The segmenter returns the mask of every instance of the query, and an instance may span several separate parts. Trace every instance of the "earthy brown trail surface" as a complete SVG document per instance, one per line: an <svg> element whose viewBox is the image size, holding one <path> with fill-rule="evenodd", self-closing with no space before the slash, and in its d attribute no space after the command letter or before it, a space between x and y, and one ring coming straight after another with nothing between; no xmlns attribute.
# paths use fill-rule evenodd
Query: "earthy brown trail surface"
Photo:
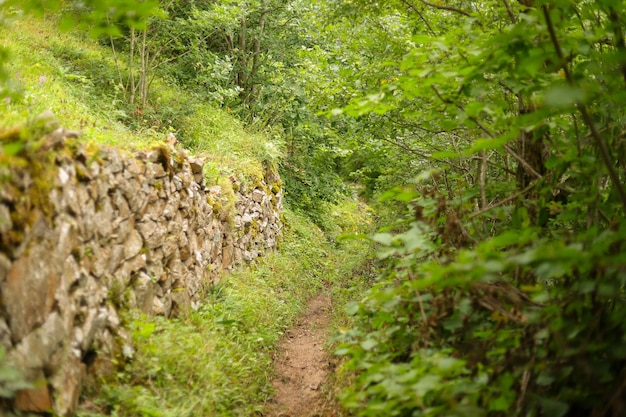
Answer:
<svg viewBox="0 0 626 417"><path fill-rule="evenodd" d="M333 417L337 415L335 411L336 405L328 397L323 388L329 374L330 366L330 358L325 346L328 337L331 308L331 301L329 296L323 292L309 301L307 309L294 327L289 330L281 343L275 360L276 374L273 384L276 391L273 401L268 407L265 415L269 417Z"/></svg>

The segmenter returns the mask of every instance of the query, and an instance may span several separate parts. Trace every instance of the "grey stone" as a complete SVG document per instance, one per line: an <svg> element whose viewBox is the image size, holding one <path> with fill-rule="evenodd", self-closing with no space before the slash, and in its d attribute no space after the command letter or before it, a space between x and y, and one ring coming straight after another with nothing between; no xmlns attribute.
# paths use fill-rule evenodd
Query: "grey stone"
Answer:
<svg viewBox="0 0 626 417"><path fill-rule="evenodd" d="M156 179L160 179L165 177L168 175L167 173L161 164L155 163L151 163L153 164L148 164L147 169L147 171L148 175Z"/></svg>
<svg viewBox="0 0 626 417"><path fill-rule="evenodd" d="M77 192L75 188L68 184L63 189L63 199L70 213L77 215L81 215L81 207Z"/></svg>
<svg viewBox="0 0 626 417"><path fill-rule="evenodd" d="M103 171L107 172L110 174L115 174L120 172L124 169L124 165L120 156L117 150L110 148L103 155L106 160L108 160L108 164L105 165Z"/></svg>
<svg viewBox="0 0 626 417"><path fill-rule="evenodd" d="M141 251L143 247L143 240L139 232L135 230L131 230L127 239L124 245L124 260L127 260L138 255Z"/></svg>
<svg viewBox="0 0 626 417"><path fill-rule="evenodd" d="M11 262L10 260L4 253L0 252L0 289L3 284L11 267Z"/></svg>
<svg viewBox="0 0 626 417"><path fill-rule="evenodd" d="M10 360L16 364L22 369L28 368L33 369L44 369L50 374L56 372L61 365L62 360L62 356L56 353L63 350L67 337L61 317L56 313L52 313L42 326L25 337L22 340L10 354Z"/></svg>
<svg viewBox="0 0 626 417"><path fill-rule="evenodd" d="M183 187L183 182L180 177L179 177L175 175L172 179L172 183L173 183L176 190L177 191L181 191Z"/></svg>
<svg viewBox="0 0 626 417"><path fill-rule="evenodd" d="M12 229L13 225L11 218L10 212L7 206L3 204L0 204L0 234L2 234L6 233L10 230Z"/></svg>
<svg viewBox="0 0 626 417"><path fill-rule="evenodd" d="M97 333L103 329L107 321L108 316L108 312L106 308L101 307L99 308L91 308L88 313L82 327L83 338L81 346L81 349L83 353L88 351L91 347Z"/></svg>
<svg viewBox="0 0 626 417"><path fill-rule="evenodd" d="M144 268L146 264L145 257L141 255L138 255L134 257L125 261L114 273L115 279L125 287L129 285L133 274Z"/></svg>
<svg viewBox="0 0 626 417"><path fill-rule="evenodd" d="M135 295L137 302L137 306L144 314L151 315L153 311L153 302L155 294L155 284L149 275L143 272L140 272L137 277L135 282L134 289Z"/></svg>
<svg viewBox="0 0 626 417"><path fill-rule="evenodd" d="M5 352L10 350L12 346L11 336L11 332L8 326L8 325L4 319L0 317L0 346L4 347Z"/></svg>
<svg viewBox="0 0 626 417"><path fill-rule="evenodd" d="M258 189L256 189L252 192L251 196L252 200L257 203L261 203L264 199L265 197L265 193L262 191Z"/></svg>
<svg viewBox="0 0 626 417"><path fill-rule="evenodd" d="M20 258L12 264L5 281L2 286L2 303L8 314L13 341L19 341L35 327L44 322L54 303L55 293L59 284L60 268L59 262L49 256L53 252L53 248L40 245L35 245L30 251L29 256Z"/></svg>
<svg viewBox="0 0 626 417"><path fill-rule="evenodd" d="M69 356L64 362L62 370L54 375L51 379L51 385L54 391L54 411L57 415L65 417L73 415L75 409L79 398L82 382L85 378L86 368L84 364L80 362L80 359Z"/></svg>
<svg viewBox="0 0 626 417"><path fill-rule="evenodd" d="M153 249L161 246L167 234L167 228L153 221L145 220L137 223L137 228L144 240L144 244L147 249Z"/></svg>
<svg viewBox="0 0 626 417"><path fill-rule="evenodd" d="M125 171L133 175L134 176L142 176L146 171L146 165L141 161L137 159L134 158L130 158L126 160L126 162Z"/></svg>
<svg viewBox="0 0 626 417"><path fill-rule="evenodd" d="M132 214L129 207L128 203L123 194L120 190L116 190L113 194L111 198L115 208L117 209L117 215L123 218L128 218Z"/></svg>
<svg viewBox="0 0 626 417"><path fill-rule="evenodd" d="M153 302L153 306L152 308L153 314L162 316L169 317L170 315L172 305L171 294L166 294L161 298L154 298Z"/></svg>

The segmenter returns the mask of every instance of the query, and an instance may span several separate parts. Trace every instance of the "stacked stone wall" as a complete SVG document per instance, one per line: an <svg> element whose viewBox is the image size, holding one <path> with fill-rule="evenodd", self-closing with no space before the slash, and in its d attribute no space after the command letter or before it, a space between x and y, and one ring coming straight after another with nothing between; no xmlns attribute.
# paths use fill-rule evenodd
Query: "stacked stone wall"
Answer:
<svg viewBox="0 0 626 417"><path fill-rule="evenodd" d="M77 142L56 137L36 146L37 150L27 149L0 164L0 344L6 352L5 362L20 369L33 387L18 392L13 402L3 405L27 412L41 412L52 409L59 416L72 415L81 387L91 374L112 371L114 357L133 354L131 343L120 322L123 311L137 309L149 315L171 316L184 313L197 305L205 288L238 264L255 259L276 246L282 230L282 195L280 177L268 167L263 174L244 181L233 176L217 185L206 184L203 173L204 159L187 157L184 152L165 146L146 152L130 153L111 148L90 149Z"/></svg>

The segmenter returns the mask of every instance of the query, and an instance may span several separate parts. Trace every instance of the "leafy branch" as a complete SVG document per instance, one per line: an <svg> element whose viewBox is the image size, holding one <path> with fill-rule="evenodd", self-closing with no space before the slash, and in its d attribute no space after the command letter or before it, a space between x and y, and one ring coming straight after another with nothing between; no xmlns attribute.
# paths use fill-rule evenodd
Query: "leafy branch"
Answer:
<svg viewBox="0 0 626 417"><path fill-rule="evenodd" d="M626 212L626 191L623 186L613 164L613 160L608 147L597 128L589 113L585 104L579 99L576 104L585 123L589 129L603 161L609 173L611 179L620 197L624 211ZM542 5L542 9L551 40L555 49L558 58L568 84L572 87L576 86L571 72L557 36L554 25L552 21L549 9L546 5Z"/></svg>

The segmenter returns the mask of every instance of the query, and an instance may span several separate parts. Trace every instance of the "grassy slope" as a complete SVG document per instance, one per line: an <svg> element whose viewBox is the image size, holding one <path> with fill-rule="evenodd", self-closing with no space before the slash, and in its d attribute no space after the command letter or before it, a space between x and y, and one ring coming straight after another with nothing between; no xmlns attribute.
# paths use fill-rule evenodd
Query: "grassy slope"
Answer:
<svg viewBox="0 0 626 417"><path fill-rule="evenodd" d="M47 109L51 109L64 128L82 132L85 141L131 149L143 149L164 141L169 131L175 131L185 148L195 154L208 154L225 172L241 172L253 175L261 172L261 162L271 162L280 155L280 144L273 142L264 134L246 131L240 122L223 110L198 101L191 92L181 94L181 88L170 85L157 76L153 82L148 107L141 114L125 103L125 93L119 83L118 72L110 48L101 46L96 40L77 33L60 33L51 19L25 19L11 23L10 27L0 28L0 44L10 51L8 67L13 89L20 92L19 96L0 100L0 131L13 126L24 124ZM119 54L120 70L126 72L127 57Z"/></svg>
<svg viewBox="0 0 626 417"><path fill-rule="evenodd" d="M311 295L323 288L330 289L338 305L360 293L350 271L360 264L369 251L368 245L361 241L348 241L338 245L333 238L342 233L355 233L369 221L367 212L357 203L346 202L329 208L325 235L313 224L297 214L287 211L286 217L289 227L279 252L268 256L253 267L239 270L213 289L199 310L184 318L173 320L142 317L129 318L138 349L136 357L118 377L99 391L88 393L79 416L139 416L256 415L271 394L272 354L282 333L298 315ZM14 24L11 30L0 29L0 42L11 51L10 71L22 92L21 97L0 102L0 130L25 123L46 109L51 109L66 129L81 130L85 141L131 149L146 148L162 141L171 126L129 118L121 90L116 84L116 69L109 50L100 46L92 39L69 33L58 33L53 22L37 20L25 20ZM157 78L151 100L164 108L155 110L172 115L187 148L193 153L206 153L213 156L207 175L222 175L234 172L253 174L260 170L262 162L270 162L278 156L277 145L262 134L246 132L239 122L223 111L195 101ZM129 121L135 124L135 130L128 127ZM345 319L338 314L338 325Z"/></svg>

